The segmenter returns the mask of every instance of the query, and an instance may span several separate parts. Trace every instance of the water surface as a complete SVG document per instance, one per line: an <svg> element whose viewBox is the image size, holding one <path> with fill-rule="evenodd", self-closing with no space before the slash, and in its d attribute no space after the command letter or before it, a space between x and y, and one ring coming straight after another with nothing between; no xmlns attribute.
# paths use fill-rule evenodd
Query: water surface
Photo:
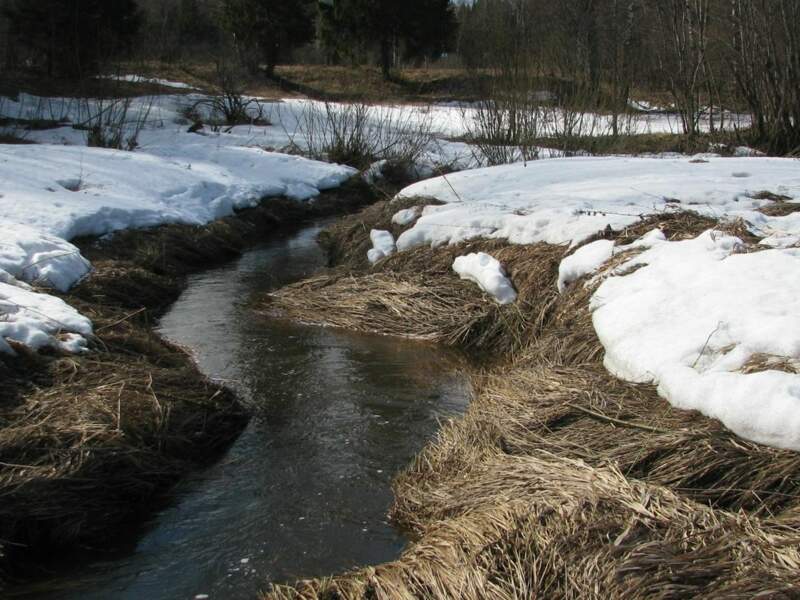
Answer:
<svg viewBox="0 0 800 600"><path fill-rule="evenodd" d="M325 264L316 240L321 224L250 250L239 261L192 277L187 290L160 323L163 336L192 350L202 371L233 386L255 414L244 433L217 464L181 482L170 505L156 515L136 539L122 542L119 551L36 586L36 592L23 595L57 599L88 599L171 600L206 595L213 599L253 598L266 584L329 574L360 565L379 563L396 558L406 541L385 519L391 501L390 480L437 431L440 419L463 412L470 392L464 378L458 374L454 357L438 347L390 338L360 335L253 316L252 301L265 292L310 274Z"/></svg>

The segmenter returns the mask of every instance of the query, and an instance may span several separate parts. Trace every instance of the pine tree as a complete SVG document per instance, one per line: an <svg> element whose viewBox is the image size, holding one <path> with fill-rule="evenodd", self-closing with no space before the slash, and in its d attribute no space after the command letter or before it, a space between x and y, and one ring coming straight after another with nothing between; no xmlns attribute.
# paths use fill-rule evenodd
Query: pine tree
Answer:
<svg viewBox="0 0 800 600"><path fill-rule="evenodd" d="M222 16L223 26L233 37L243 63L252 73L258 71L261 62L266 64L268 76L272 76L275 67L287 50L313 40L314 30L315 0L297 0L293 2L282 0L222 0Z"/></svg>
<svg viewBox="0 0 800 600"><path fill-rule="evenodd" d="M438 56L449 48L457 25L453 8L449 0L336 0L331 8L323 8L323 30L326 34L324 42L336 44L337 48L346 48L366 42L378 50L379 62L385 77L389 78L398 49L403 48L405 58L416 59Z"/></svg>
<svg viewBox="0 0 800 600"><path fill-rule="evenodd" d="M39 54L43 59L48 75L87 76L99 68L101 60L115 56L129 49L141 25L141 16L135 0L16 0L12 0L6 11L11 25L19 40Z"/></svg>

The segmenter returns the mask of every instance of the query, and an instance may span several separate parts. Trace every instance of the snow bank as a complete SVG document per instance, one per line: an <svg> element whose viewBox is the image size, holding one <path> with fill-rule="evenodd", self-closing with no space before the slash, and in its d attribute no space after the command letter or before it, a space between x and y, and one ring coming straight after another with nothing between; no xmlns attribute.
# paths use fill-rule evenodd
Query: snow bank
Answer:
<svg viewBox="0 0 800 600"><path fill-rule="evenodd" d="M607 227L618 230L637 222L645 215L684 209L715 217L742 217L761 237L777 233L800 234L800 213L781 217L769 217L757 211L771 201L752 199L757 192L766 190L792 197L800 197L800 162L790 159L762 158L708 158L702 164L685 158L633 158L607 157L557 159L466 171L417 183L402 190L399 197L430 196L448 204L426 207L421 218L398 238L398 249L403 250L419 245L451 244L478 237L499 238L522 244L541 242L576 245Z"/></svg>
<svg viewBox="0 0 800 600"><path fill-rule="evenodd" d="M381 230L372 230L370 234L370 238L373 244L373 248L368 251L368 260L373 264L395 253L396 249L394 237L389 231Z"/></svg>
<svg viewBox="0 0 800 600"><path fill-rule="evenodd" d="M85 317L60 299L46 294L37 293L25 287L0 282L0 352L10 354L16 353L6 340L12 340L36 350L46 347L73 353L84 351L86 347L86 337L92 334L92 325L89 319Z"/></svg>
<svg viewBox="0 0 800 600"><path fill-rule="evenodd" d="M761 240L758 244L765 246L775 248L787 248L800 246L800 234L795 234L775 233Z"/></svg>
<svg viewBox="0 0 800 600"><path fill-rule="evenodd" d="M453 270L463 279L473 281L485 292L491 295L501 305L511 304L516 301L517 295L500 262L488 254L480 252L457 257L453 264Z"/></svg>
<svg viewBox="0 0 800 600"><path fill-rule="evenodd" d="M616 247L605 239L580 248L560 264L559 289L564 290L571 281L595 271L618 252L639 248L640 253L606 275L591 301L594 325L606 352L605 363L610 372L632 382L656 382L660 394L677 407L697 410L719 420L740 436L765 444L800 450L800 375L774 367L782 363L800 365L800 247L800 213L772 218L757 210L771 204L757 192L768 191L794 198L800 197L800 164L796 160L759 158L724 158L704 156L704 163L683 159L602 158L554 160L463 172L409 186L400 197L433 196L447 204L425 207L416 223L396 241L399 251L421 244L449 244L476 237L503 238L513 243L545 242L575 246L608 227L617 230L638 223L644 216L684 209L719 218L743 218L752 232L763 239L762 251L743 252L740 239L710 231L693 240L670 242L656 229L629 245ZM476 255L459 258L454 268L486 289L492 286L480 281L480 261ZM757 372L747 372L755 364L768 364ZM486 256L486 264L498 269L496 261Z"/></svg>
<svg viewBox="0 0 800 600"><path fill-rule="evenodd" d="M0 305L0 350L11 350L3 337L37 348L47 346L77 352L86 346L82 336L91 332L91 323L59 299L23 288L22 281L66 291L92 268L68 240L85 235L100 236L122 229L150 227L166 223L201 225L259 203L266 196L284 196L301 201L315 197L323 190L337 187L356 173L354 169L268 151L255 142L253 132L234 127L229 134L199 135L187 133L185 125L178 124L180 107L192 102L194 97L157 97L150 105L138 98L130 108L130 120L147 113L151 120L140 135L140 149L130 152L85 147L85 133L68 126L29 133L33 139L81 145L0 145L0 275L5 300ZM57 121L81 122L92 110L89 103L66 99L38 99L21 94L17 100L0 99L0 114L25 118L50 118Z"/></svg>
<svg viewBox="0 0 800 600"><path fill-rule="evenodd" d="M82 257L77 247L62 239L23 224L0 220L0 268L17 279L42 286L54 288L63 292L67 291L73 283L92 270L90 263Z"/></svg>
<svg viewBox="0 0 800 600"><path fill-rule="evenodd" d="M658 243L621 267L642 266L627 275L610 277L602 283L592 298L593 324L606 351L605 364L611 373L628 381L657 383L660 394L677 407L697 410L719 420L738 435L760 443L800 450L800 375L774 370L748 374L740 372L750 359L763 355L793 360L800 360L800 249L739 253L743 243L737 238L710 231L693 240Z"/></svg>
<svg viewBox="0 0 800 600"><path fill-rule="evenodd" d="M586 275L594 272L613 256L615 243L610 240L599 240L590 244L583 246L562 261L559 266L558 289L562 294L568 285Z"/></svg>
<svg viewBox="0 0 800 600"><path fill-rule="evenodd" d="M231 147L211 148L205 145L187 145L174 148L174 157L160 156L143 152L129 152L80 147L45 145L15 146L0 145L0 216L5 223L19 224L65 240L84 235L102 235L119 229L149 227L164 223L203 224L230 214L235 210L256 205L262 197L283 195L306 200L322 190L338 186L354 173L352 169L264 151L257 148Z"/></svg>

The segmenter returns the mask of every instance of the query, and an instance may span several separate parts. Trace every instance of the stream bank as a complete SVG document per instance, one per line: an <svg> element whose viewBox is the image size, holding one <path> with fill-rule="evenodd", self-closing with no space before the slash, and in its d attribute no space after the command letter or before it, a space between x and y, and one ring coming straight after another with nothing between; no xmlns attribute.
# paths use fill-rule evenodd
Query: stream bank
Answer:
<svg viewBox="0 0 800 600"><path fill-rule="evenodd" d="M283 288L261 300L264 310L310 323L433 340L490 357L489 369L473 378L475 397L463 418L450 422L395 481L392 521L412 532L414 540L396 561L329 578L302 581L292 586L272 586L265 599L482 598L526 599L534 597L721 598L764 596L795 599L800 593L796 570L800 564L800 458L797 453L748 442L701 413L672 408L652 385L628 383L610 375L603 366L603 349L594 331L589 300L600 281L582 278L562 294L557 294L558 268L568 249L547 244L511 245L501 240L474 240L437 248L419 247L390 256L370 268L347 247L363 253L371 229L392 229L391 217L397 205L378 205L336 223L325 235L328 244L342 251L335 270ZM472 283L461 281L452 272L453 257L472 252L489 252L503 264L519 295L516 304L498 307ZM620 244L630 242L657 227L671 240L691 239L706 230L742 227L686 212L654 216L614 234Z"/></svg>
<svg viewBox="0 0 800 600"><path fill-rule="evenodd" d="M246 251L240 258L190 276L187 288L159 321L158 334L190 351L201 372L231 388L253 418L218 462L189 474L171 492L168 504L149 517L139 535L120 539L113 552L75 554L67 563L49 565L56 573L30 585L8 590L11 597L56 600L103 600L107 598L167 600L207 595L211 598L254 599L266 580L277 582L322 575L397 558L407 539L386 520L392 500L391 479L433 438L441 422L463 413L470 396L459 356L433 345L293 324L254 316L251 299L320 270L327 260L316 239L322 225L309 224L291 235L278 234Z"/></svg>
<svg viewBox="0 0 800 600"><path fill-rule="evenodd" d="M307 204L271 197L258 206L205 226L167 225L148 230L122 231L101 240L75 240L85 257L94 263L94 273L62 297L95 322L93 352L78 356L36 355L19 348L18 358L0 358L0 458L0 530L1 580L13 580L38 574L37 567L77 547L103 547L120 532L130 530L180 477L213 459L237 437L249 420L247 412L229 389L204 377L184 349L163 340L152 330L156 320L184 289L187 275L240 255L244 249L276 231L285 231L313 219L351 211L376 200L373 190L356 180Z"/></svg>

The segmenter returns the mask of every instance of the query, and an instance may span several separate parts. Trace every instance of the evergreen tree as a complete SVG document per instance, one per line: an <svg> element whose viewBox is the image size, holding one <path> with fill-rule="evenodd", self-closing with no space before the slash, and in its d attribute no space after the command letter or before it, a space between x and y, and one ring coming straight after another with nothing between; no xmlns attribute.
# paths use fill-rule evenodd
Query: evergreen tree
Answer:
<svg viewBox="0 0 800 600"><path fill-rule="evenodd" d="M410 60L435 59L451 49L454 45L458 24L454 8L450 0L415 0L407 4L404 19L405 58Z"/></svg>
<svg viewBox="0 0 800 600"><path fill-rule="evenodd" d="M338 49L345 49L367 43L378 49L380 65L386 77L390 75L398 50L402 49L405 58L416 59L438 56L449 48L457 25L453 8L449 0L404 0L400 2L393 0L334 0L333 6L322 8L324 43L335 44Z"/></svg>
<svg viewBox="0 0 800 600"><path fill-rule="evenodd" d="M129 49L141 25L141 16L135 0L16 0L12 0L6 10L11 26L20 41L38 53L43 59L48 75L85 76L96 71L102 59L110 58Z"/></svg>
<svg viewBox="0 0 800 600"><path fill-rule="evenodd" d="M312 0L297 0L290 2L283 0L222 0L222 21L225 28L234 38L234 42L244 65L252 72L258 71L261 62L266 64L268 76L272 76L275 67L286 51L310 41L314 35L314 19L316 3Z"/></svg>

